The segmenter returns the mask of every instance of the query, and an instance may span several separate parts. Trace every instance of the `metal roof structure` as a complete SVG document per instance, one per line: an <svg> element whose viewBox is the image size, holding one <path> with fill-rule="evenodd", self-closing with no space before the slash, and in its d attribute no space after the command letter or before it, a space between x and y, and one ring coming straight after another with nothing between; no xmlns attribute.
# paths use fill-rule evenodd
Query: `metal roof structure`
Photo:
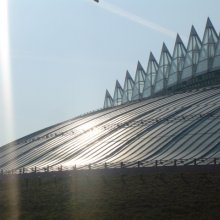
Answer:
<svg viewBox="0 0 220 220"><path fill-rule="evenodd" d="M208 19L202 43L192 25L192 27L187 48L183 45L181 38L177 35L176 42L172 58L164 43L162 50L159 65L151 52L146 73L139 61L134 81L127 70L123 89L117 80L113 99L106 89L104 109L85 114L41 130L0 147L0 170L7 170L38 167L54 167L58 166L84 168L89 165L96 168L107 166L116 167L123 162L127 167L134 167L141 164L148 166L154 166L159 161L166 165L173 163L180 164L194 164L196 159L201 164L209 164L220 157L220 41L209 19Z"/></svg>
<svg viewBox="0 0 220 220"><path fill-rule="evenodd" d="M153 98L105 109L69 120L34 133L13 142L0 148L0 169L16 169L24 167L38 167L49 166L51 167L60 165L81 167L91 164L95 166L103 166L104 163L113 164L124 162L135 165L139 160L143 163L158 160L186 160L191 164L194 159L220 157L220 86L213 86L189 91L155 97Z"/></svg>

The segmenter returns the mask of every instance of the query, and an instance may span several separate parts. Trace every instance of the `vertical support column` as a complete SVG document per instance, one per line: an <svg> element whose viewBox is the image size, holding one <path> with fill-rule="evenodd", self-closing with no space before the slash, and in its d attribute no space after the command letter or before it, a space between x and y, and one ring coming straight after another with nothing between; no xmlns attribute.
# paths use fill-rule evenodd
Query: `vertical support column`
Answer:
<svg viewBox="0 0 220 220"><path fill-rule="evenodd" d="M217 163L217 159L215 157L214 159L214 165L218 164Z"/></svg>
<svg viewBox="0 0 220 220"><path fill-rule="evenodd" d="M194 159L194 165L197 165L197 161L198 160Z"/></svg>

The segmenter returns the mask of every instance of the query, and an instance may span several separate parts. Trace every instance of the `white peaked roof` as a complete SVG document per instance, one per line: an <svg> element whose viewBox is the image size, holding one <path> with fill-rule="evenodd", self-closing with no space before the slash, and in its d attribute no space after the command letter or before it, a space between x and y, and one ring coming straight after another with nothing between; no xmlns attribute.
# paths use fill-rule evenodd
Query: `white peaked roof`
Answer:
<svg viewBox="0 0 220 220"><path fill-rule="evenodd" d="M117 81L119 80L116 80L115 91L114 90L113 105L116 106L120 105L122 104L123 90L119 82Z"/></svg>
<svg viewBox="0 0 220 220"><path fill-rule="evenodd" d="M108 91L107 89L106 91L104 104L104 108L108 108L113 106L113 100L109 92Z"/></svg>
<svg viewBox="0 0 220 220"><path fill-rule="evenodd" d="M198 65L197 66L196 75L200 75L206 72L211 69L211 67L215 53L215 49L217 41L218 41L218 37L217 33L214 28L209 18L208 17L205 30L203 38L202 45L200 52Z"/></svg>
<svg viewBox="0 0 220 220"><path fill-rule="evenodd" d="M165 89L166 83L168 76L168 74L170 70L171 61L171 57L170 53L165 44L164 42L163 44L160 58L159 65L159 66L155 81L154 93L157 93Z"/></svg>
<svg viewBox="0 0 220 220"><path fill-rule="evenodd" d="M172 86L176 84L180 81L180 78L182 71L184 63L184 59L186 54L186 49L178 33L176 39L176 40L174 48L173 55L172 59L171 66L168 76L167 87Z"/></svg>
<svg viewBox="0 0 220 220"><path fill-rule="evenodd" d="M150 52L150 54L147 68L145 81L144 85L143 94L143 98L146 98L151 96L152 94L152 87L154 86L155 82L155 78L158 70L158 66L159 66L152 52Z"/></svg>
<svg viewBox="0 0 220 220"><path fill-rule="evenodd" d="M201 41L193 25L192 25L190 34L188 42L187 50L185 58L185 60L181 77L181 80L186 80L190 79L194 74L195 76L196 67L198 63L199 59L199 55L201 47Z"/></svg>
<svg viewBox="0 0 220 220"><path fill-rule="evenodd" d="M124 83L124 89L123 87L124 92L123 94L122 103L125 103L131 101L132 96L132 92L134 84L134 81L131 76L129 72L127 71L126 70L126 75Z"/></svg>
<svg viewBox="0 0 220 220"><path fill-rule="evenodd" d="M145 80L146 74L140 62L138 61L136 73L134 83L132 94L132 100L138 100L142 98L143 89Z"/></svg>

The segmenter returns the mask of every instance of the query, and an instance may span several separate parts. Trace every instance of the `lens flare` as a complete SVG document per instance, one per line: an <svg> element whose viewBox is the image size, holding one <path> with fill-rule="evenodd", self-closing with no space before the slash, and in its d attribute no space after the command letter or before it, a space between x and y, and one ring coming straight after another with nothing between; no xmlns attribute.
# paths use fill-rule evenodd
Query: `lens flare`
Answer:
<svg viewBox="0 0 220 220"><path fill-rule="evenodd" d="M4 112L4 125L6 136L6 140L13 140L14 136L13 127L13 115L12 94L11 82L10 67L10 57L9 36L9 29L8 8L8 1L6 0L1 0L0 3L0 73L2 85L1 84L2 91L2 95L1 99L3 100Z"/></svg>
<svg viewBox="0 0 220 220"><path fill-rule="evenodd" d="M9 27L8 4L8 0L0 0L0 79L1 83L0 87L2 88L2 97L0 97L3 101L4 123L1 122L1 127L3 123L3 125L5 130L6 140L13 140L14 138L13 114L12 93L11 82L10 59L9 33ZM9 219L15 219L15 220L19 219L19 206L18 197L19 199L18 192L18 184L16 176L12 176L6 180L8 180L8 198L5 200L7 204L5 204L9 211L8 210L9 215Z"/></svg>

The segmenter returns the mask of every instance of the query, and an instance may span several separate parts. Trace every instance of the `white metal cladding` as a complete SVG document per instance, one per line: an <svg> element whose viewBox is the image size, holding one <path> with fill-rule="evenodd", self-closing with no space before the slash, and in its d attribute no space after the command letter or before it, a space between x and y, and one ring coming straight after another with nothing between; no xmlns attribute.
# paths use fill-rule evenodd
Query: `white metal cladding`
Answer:
<svg viewBox="0 0 220 220"><path fill-rule="evenodd" d="M194 90L189 92L184 92L176 94L160 96L138 102L131 102L126 105L122 105L106 109L75 118L29 135L21 139L0 148L0 169L6 170L27 167L38 167L62 165L79 167L90 164L106 164L125 162L130 162L160 160L171 160L178 159L191 161L195 158L211 158L220 156L220 86L210 87L210 88Z"/></svg>

